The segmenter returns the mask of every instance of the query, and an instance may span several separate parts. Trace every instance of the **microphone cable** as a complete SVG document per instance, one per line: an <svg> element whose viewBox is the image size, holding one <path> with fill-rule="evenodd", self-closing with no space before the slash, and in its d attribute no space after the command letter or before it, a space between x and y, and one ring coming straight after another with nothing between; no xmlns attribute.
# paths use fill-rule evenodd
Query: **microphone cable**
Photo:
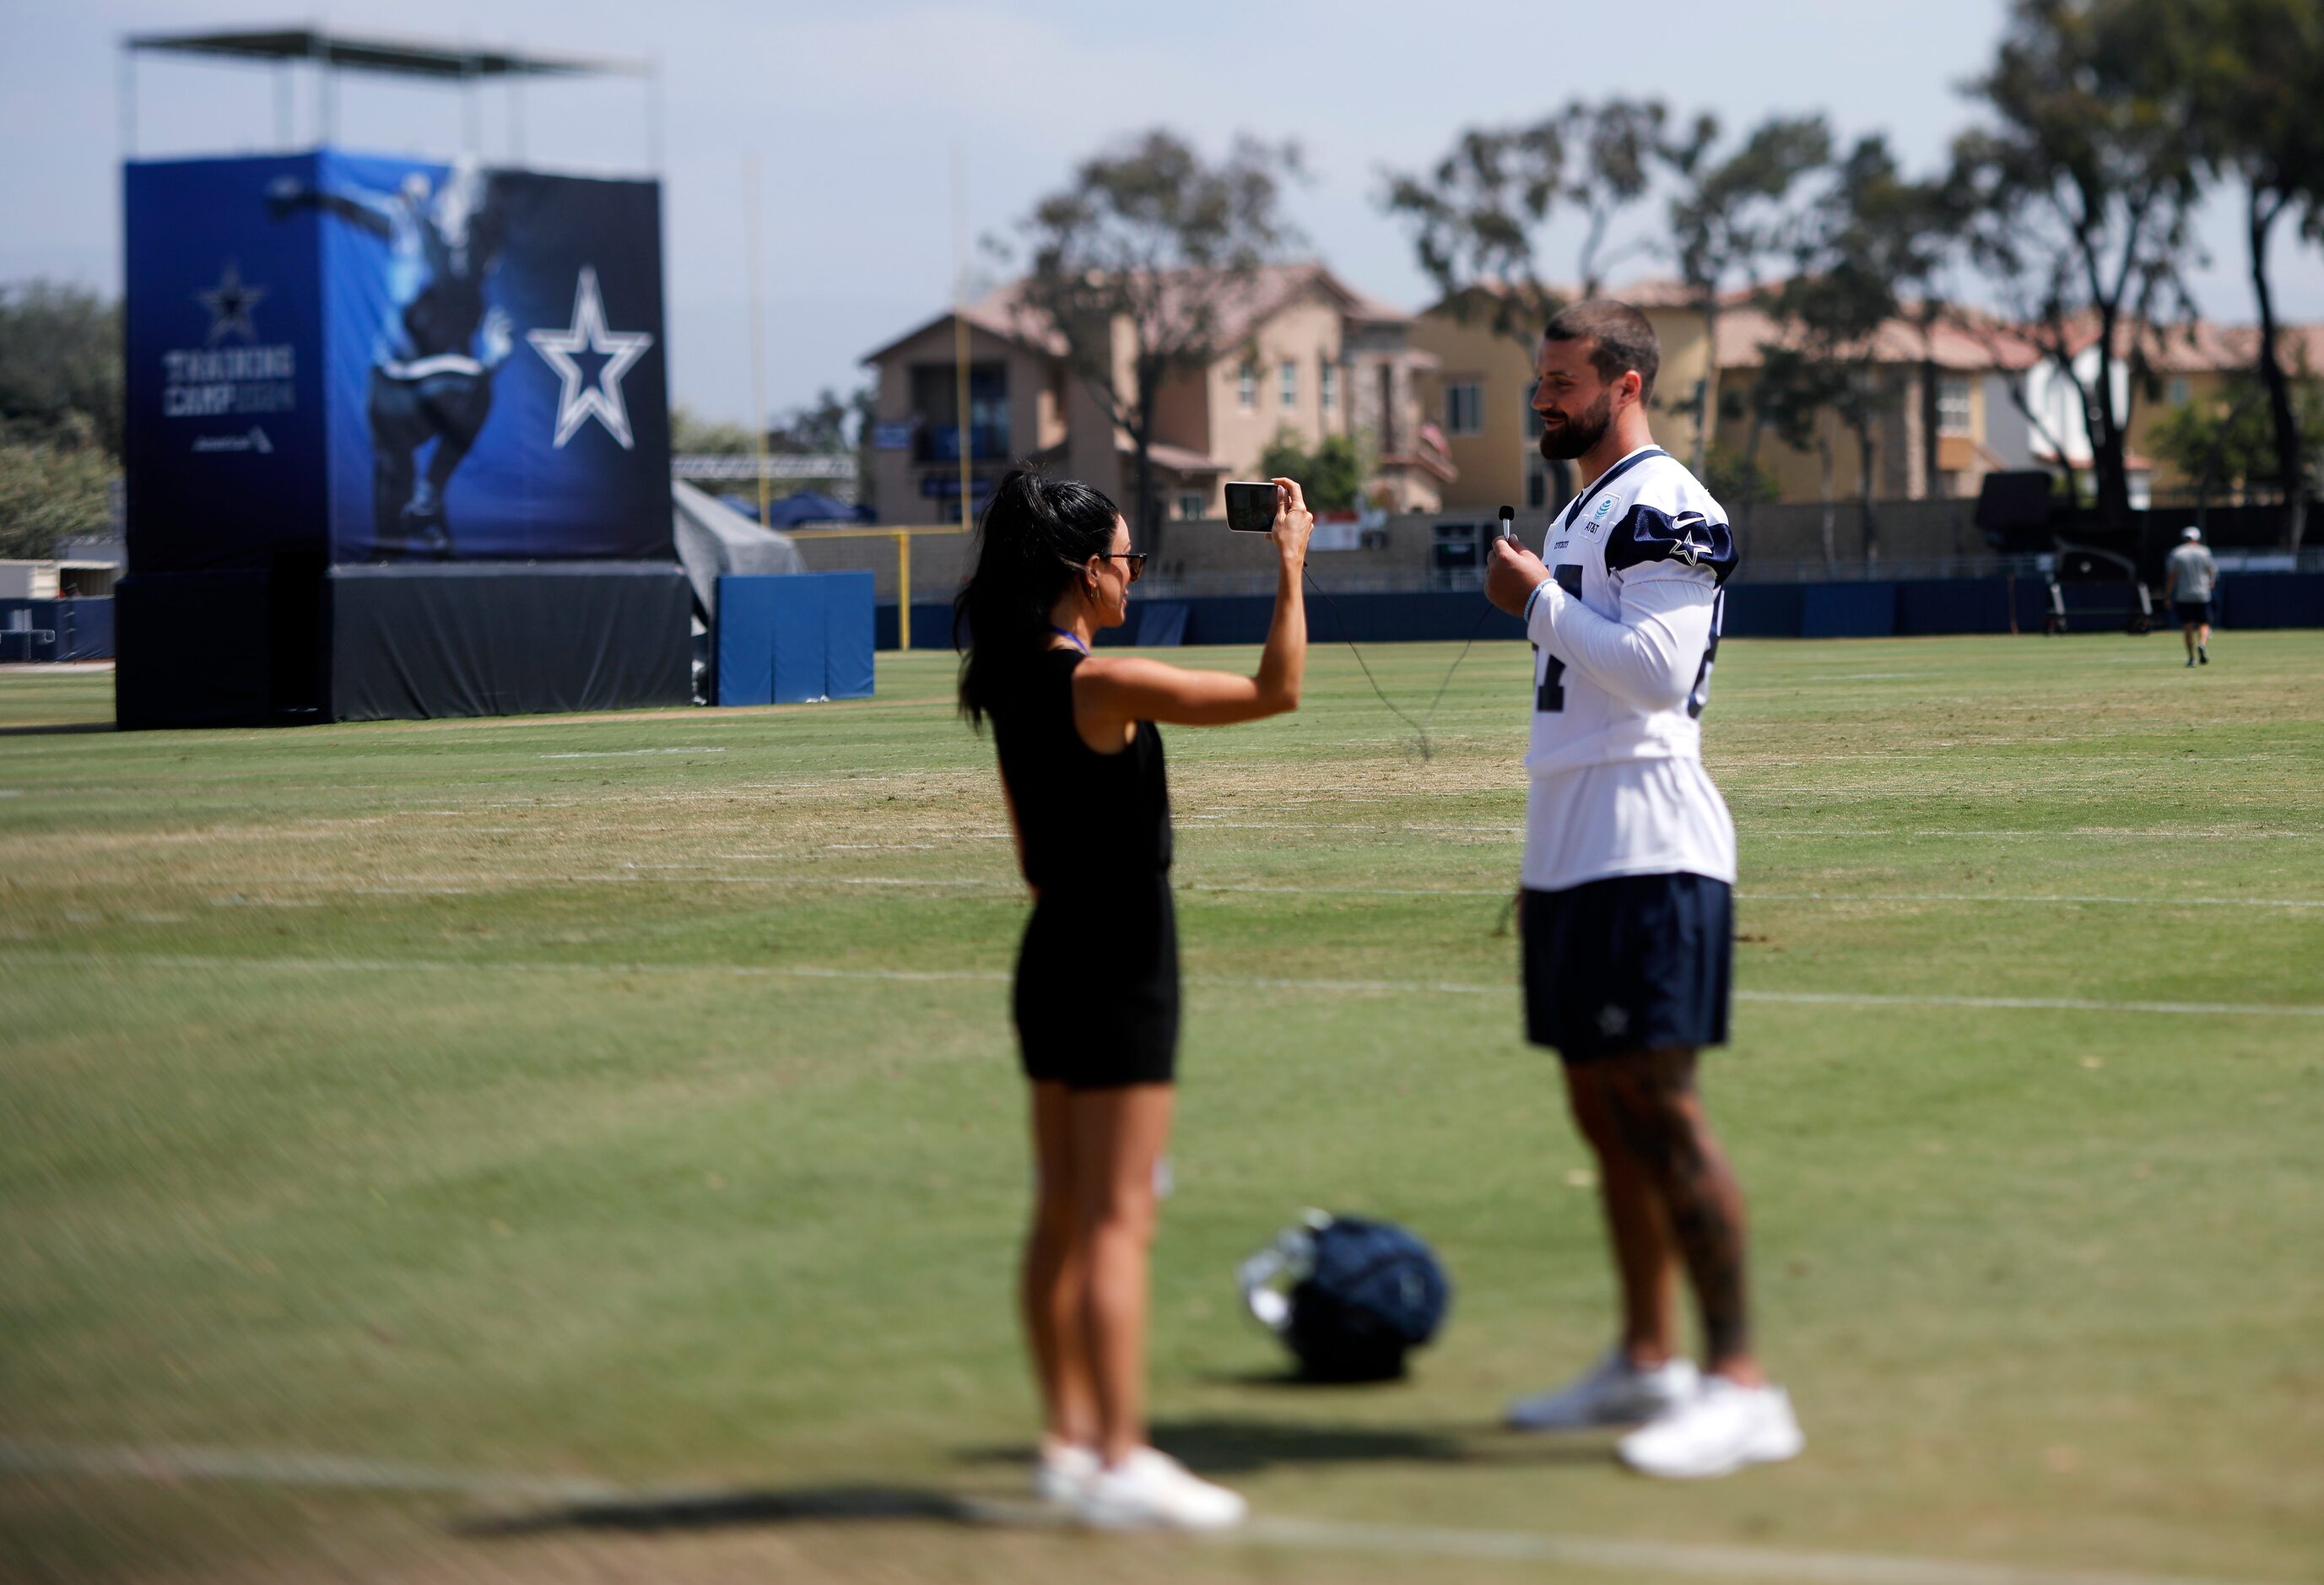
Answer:
<svg viewBox="0 0 2324 1585"><path fill-rule="evenodd" d="M1379 683L1351 634L1351 625L1336 602L1303 563L1303 573L1307 584L1323 597L1342 629L1342 639L1355 658L1368 683L1382 705L1411 731L1423 760L1433 761L1434 749L1428 728L1453 678L1496 607L1480 593L1481 607L1462 647L1443 678L1424 716L1416 721L1389 699ZM1499 514L1502 538L1514 538L1514 508L1503 504Z"/></svg>

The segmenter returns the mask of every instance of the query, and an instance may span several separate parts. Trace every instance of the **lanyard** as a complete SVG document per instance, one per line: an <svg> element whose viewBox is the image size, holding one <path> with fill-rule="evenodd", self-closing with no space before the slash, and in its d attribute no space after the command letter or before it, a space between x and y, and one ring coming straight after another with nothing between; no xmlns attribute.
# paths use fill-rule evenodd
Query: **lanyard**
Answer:
<svg viewBox="0 0 2324 1585"><path fill-rule="evenodd" d="M1052 633L1068 640L1086 658L1091 652L1086 643L1074 632L1052 624L1048 629Z"/></svg>

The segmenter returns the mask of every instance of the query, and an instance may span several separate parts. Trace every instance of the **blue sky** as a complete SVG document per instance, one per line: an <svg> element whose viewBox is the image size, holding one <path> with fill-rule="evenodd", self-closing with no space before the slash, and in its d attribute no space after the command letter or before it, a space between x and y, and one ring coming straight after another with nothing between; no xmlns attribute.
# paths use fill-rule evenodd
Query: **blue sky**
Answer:
<svg viewBox="0 0 2324 1585"><path fill-rule="evenodd" d="M1001 234L1084 155L1125 134L1165 124L1220 152L1239 131L1304 143L1314 178L1289 203L1315 253L1361 290L1416 309L1430 296L1403 231L1375 207L1382 168L1430 163L1463 126L1531 118L1576 97L1651 94L1740 127L1774 110L1823 109L1845 136L1883 129L1911 162L1932 165L1973 110L1957 89L1987 58L2003 16L2002 0L1961 0L1943 7L1887 0L1797 0L1756 7L1685 0L1646 5L1378 4L1376 0L1185 0L1144 7L1026 0L943 5L870 0L813 6L721 0L346 0L272 10L105 0L55 6L14 0L0 16L0 281L43 273L118 289L118 39L126 32L280 23L300 11L338 28L659 58L662 66L669 346L675 398L711 415L743 419L750 410L742 157L754 152L763 172L770 406L781 408L858 381L860 354L943 307L952 274L952 148L964 149L973 231ZM139 146L151 155L265 149L275 141L276 87L265 70L147 60L139 73ZM648 146L646 97L633 83L619 81L528 88L523 102L531 163L590 170L642 168ZM460 147L465 111L456 92L343 77L338 141L357 148L447 154ZM2194 276L2204 311L2230 321L2252 317L2235 206L2215 202L2202 226L2214 262ZM2324 250L2284 245L2278 253L2281 312L2324 319ZM486 157L508 153L508 101L493 90L482 102ZM293 79L295 139L314 137L314 85L302 72ZM1557 231L1548 247L1554 266L1570 258L1573 239Z"/></svg>

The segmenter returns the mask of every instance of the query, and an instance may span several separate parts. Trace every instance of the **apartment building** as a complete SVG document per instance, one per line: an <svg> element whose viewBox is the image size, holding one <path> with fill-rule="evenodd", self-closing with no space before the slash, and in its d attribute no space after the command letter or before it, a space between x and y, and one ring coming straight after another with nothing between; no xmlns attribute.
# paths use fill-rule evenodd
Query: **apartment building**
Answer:
<svg viewBox="0 0 2324 1585"><path fill-rule="evenodd" d="M1432 355L1437 365L1423 383L1423 405L1443 433L1446 452L1459 476L1445 496L1446 509L1490 511L1504 503L1545 510L1571 493L1570 467L1543 461L1536 446L1541 429L1532 409L1533 361L1541 327L1528 320L1504 330L1498 327L1504 295L1491 286L1478 286L1446 298L1419 315L1411 333L1414 343ZM1719 377L1706 353L1711 342L1700 313L1688 307L1683 290L1671 283L1649 283L1609 293L1640 309L1655 327L1663 355L1654 402L1654 425L1659 442L1683 456L1692 449L1698 394L1704 381Z"/></svg>
<svg viewBox="0 0 2324 1585"><path fill-rule="evenodd" d="M1347 287L1320 263L1265 266L1231 293L1221 312L1222 354L1203 370L1172 376L1156 398L1150 458L1158 503L1167 518L1222 516L1225 479L1257 477L1259 455L1285 429L1311 449L1333 434L1360 437L1374 463L1366 494L1374 504L1397 511L1435 511L1457 473L1424 419L1423 385L1436 360L1413 339L1414 316ZM1012 282L957 311L968 332L969 472L972 503L989 491L1013 460L1036 456L1129 505L1134 484L1134 448L1106 402L1073 370L1064 337ZM890 521L945 521L959 515L961 479L955 314L948 310L864 356L880 375L873 435L875 498ZM1127 325L1116 327L1115 388L1129 391L1134 346Z"/></svg>
<svg viewBox="0 0 2324 1585"><path fill-rule="evenodd" d="M2014 327L1990 316L1957 309L1925 331L1909 317L1890 320L1874 334L1869 363L1879 397L1873 450L1873 493L1877 499L1974 498L1988 472L2039 467L2088 469L2091 457L2076 388ZM1438 360L1423 390L1424 404L1441 424L1458 479L1444 498L1447 509L1489 511L1500 502L1551 507L1566 494L1562 465L1544 463L1534 447L1539 431L1530 408L1535 326L1496 331L1492 289L1480 287L1441 301L1420 315L1411 336ZM1661 445L1684 457L1693 450L1697 394L1711 385L1713 462L1730 468L1752 449L1750 401L1769 347L1796 334L1740 292L1729 295L1717 316L1715 349L1702 314L1674 282L1647 282L1609 292L1645 312L1663 344L1653 422ZM2167 411L2189 401L2218 403L2256 368L2257 329L2199 321L2159 334L2147 346L2152 386L2135 386L2126 364L2116 364L2112 400L2126 419L2133 501L2191 493L2195 483L2148 454L2147 437ZM1854 431L1827 411L1806 446L1793 447L1762 430L1752 461L1782 501L1856 496L1862 457ZM2324 324L2283 327L2279 353L2288 368L2324 377ZM1935 466L1924 444L1924 382L1934 379ZM2075 376L2086 386L2096 380L2094 336L2071 360Z"/></svg>

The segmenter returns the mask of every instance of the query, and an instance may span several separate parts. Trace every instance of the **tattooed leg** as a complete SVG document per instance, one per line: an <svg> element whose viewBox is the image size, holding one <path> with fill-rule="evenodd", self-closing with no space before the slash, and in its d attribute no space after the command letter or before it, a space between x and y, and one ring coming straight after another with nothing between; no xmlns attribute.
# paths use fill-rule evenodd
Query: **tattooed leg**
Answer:
<svg viewBox="0 0 2324 1585"><path fill-rule="evenodd" d="M1677 1351L1675 1287L1680 1257L1665 1220L1658 1189L1620 1137L1597 1063L1564 1067L1570 1105L1575 1122L1599 1161L1600 1194L1622 1296L1622 1342L1628 1359L1638 1368L1653 1368L1667 1363Z"/></svg>
<svg viewBox="0 0 2324 1585"><path fill-rule="evenodd" d="M1704 1330L1707 1369L1745 1385L1756 1385L1764 1379L1752 1353L1747 1296L1744 1208L1739 1185L1710 1127L1694 1083L1695 1053L1684 1047L1613 1058L1600 1065L1616 1132L1653 1185L1694 1289Z"/></svg>

